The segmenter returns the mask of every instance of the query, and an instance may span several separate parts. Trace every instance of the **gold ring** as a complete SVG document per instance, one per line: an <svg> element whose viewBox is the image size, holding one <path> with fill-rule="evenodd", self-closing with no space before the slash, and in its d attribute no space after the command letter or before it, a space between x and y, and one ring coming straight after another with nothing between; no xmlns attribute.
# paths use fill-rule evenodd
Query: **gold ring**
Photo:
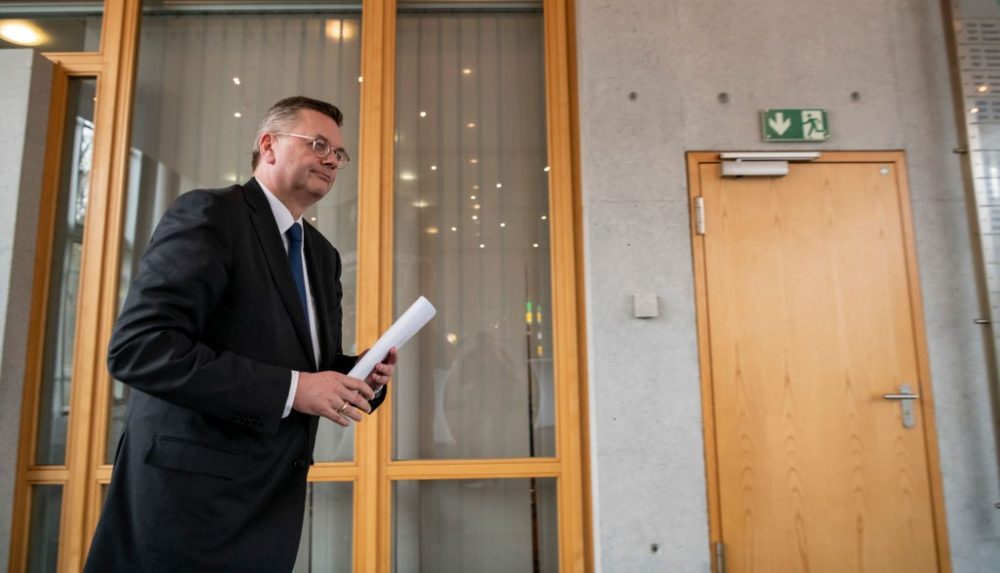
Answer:
<svg viewBox="0 0 1000 573"><path fill-rule="evenodd" d="M345 402L342 407L338 410L338 414L343 414L350 404L349 403L345 401Z"/></svg>

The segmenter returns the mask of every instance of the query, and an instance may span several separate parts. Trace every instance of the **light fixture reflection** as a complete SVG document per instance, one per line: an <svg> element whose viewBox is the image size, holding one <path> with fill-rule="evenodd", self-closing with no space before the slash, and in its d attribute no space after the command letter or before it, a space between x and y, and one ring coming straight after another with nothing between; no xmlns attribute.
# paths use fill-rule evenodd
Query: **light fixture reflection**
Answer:
<svg viewBox="0 0 1000 573"><path fill-rule="evenodd" d="M238 86L239 85L241 85L241 81L239 77L233 77L233 83Z"/></svg>
<svg viewBox="0 0 1000 573"><path fill-rule="evenodd" d="M406 171L407 172L401 172L399 176L401 180L406 181L413 181L416 179L416 175L414 173Z"/></svg>
<svg viewBox="0 0 1000 573"><path fill-rule="evenodd" d="M430 234L435 235L439 233L439 229L436 227L431 226L433 227L428 227L426 230L427 234Z"/></svg>
<svg viewBox="0 0 1000 573"><path fill-rule="evenodd" d="M456 344L458 340L458 336L454 333L447 333L446 338L446 339L450 344L454 345Z"/></svg>
<svg viewBox="0 0 1000 573"><path fill-rule="evenodd" d="M424 208L429 206L428 202L424 200L417 200L412 203L412 207L413 206L417 208Z"/></svg>
<svg viewBox="0 0 1000 573"><path fill-rule="evenodd" d="M326 35L329 39L338 41L343 40L349 40L355 37L357 32L356 25L352 22L339 19L330 19L326 21L325 30Z"/></svg>
<svg viewBox="0 0 1000 573"><path fill-rule="evenodd" d="M34 24L30 22L21 20L6 20L0 22L0 38L11 43L24 46L36 46L41 44L49 38Z"/></svg>
<svg viewBox="0 0 1000 573"><path fill-rule="evenodd" d="M470 68L464 68L462 71L463 75L471 75L472 73L472 69Z"/></svg>

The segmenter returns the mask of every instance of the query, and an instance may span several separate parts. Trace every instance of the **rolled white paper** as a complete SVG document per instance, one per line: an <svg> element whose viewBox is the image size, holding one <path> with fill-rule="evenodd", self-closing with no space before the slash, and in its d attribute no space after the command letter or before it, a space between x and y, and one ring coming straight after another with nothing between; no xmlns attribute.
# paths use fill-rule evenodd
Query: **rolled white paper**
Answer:
<svg viewBox="0 0 1000 573"><path fill-rule="evenodd" d="M436 314L436 309L425 297L420 296L375 343L371 348L356 364L347 375L362 380L369 375L376 365L384 359L392 347L400 348Z"/></svg>

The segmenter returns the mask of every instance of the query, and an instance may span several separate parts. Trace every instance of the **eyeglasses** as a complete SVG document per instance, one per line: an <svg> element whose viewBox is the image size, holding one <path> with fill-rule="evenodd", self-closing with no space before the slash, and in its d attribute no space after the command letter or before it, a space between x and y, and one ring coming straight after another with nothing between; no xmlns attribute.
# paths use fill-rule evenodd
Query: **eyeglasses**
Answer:
<svg viewBox="0 0 1000 573"><path fill-rule="evenodd" d="M346 151L341 148L333 148L326 139L292 133L282 132L276 132L275 135L290 136L306 140L310 142L312 150L318 158L323 159L327 157L332 153L335 160L337 169L342 169L349 163L350 159Z"/></svg>

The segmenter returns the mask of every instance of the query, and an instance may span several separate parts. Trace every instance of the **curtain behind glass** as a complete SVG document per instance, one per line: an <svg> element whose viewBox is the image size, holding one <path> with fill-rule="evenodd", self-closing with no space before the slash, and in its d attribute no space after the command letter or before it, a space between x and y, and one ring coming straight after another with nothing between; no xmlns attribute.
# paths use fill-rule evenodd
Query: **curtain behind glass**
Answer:
<svg viewBox="0 0 1000 573"><path fill-rule="evenodd" d="M403 349L394 388L395 452L396 459L555 456L551 328L551 293L544 69L543 18L539 10L522 13L400 13L397 25L397 111L394 252L395 307L398 315L419 295L426 295L439 310L435 319Z"/></svg>
<svg viewBox="0 0 1000 573"><path fill-rule="evenodd" d="M244 182L251 176L250 155L261 116L279 99L300 94L332 102L344 112L343 137L348 151L358 149L360 52L360 13L340 10L326 14L171 14L160 11L144 13L142 20L132 125L131 152L120 270L119 300L122 304L130 281L157 222L173 199L183 192L198 188L216 188ZM343 260L344 350L354 352L357 220L357 167L353 166L340 173L329 195L304 215L339 249ZM315 452L316 460L341 460L353 458L353 433L322 419ZM106 461L111 464L124 421L128 389L115 381L112 389Z"/></svg>

